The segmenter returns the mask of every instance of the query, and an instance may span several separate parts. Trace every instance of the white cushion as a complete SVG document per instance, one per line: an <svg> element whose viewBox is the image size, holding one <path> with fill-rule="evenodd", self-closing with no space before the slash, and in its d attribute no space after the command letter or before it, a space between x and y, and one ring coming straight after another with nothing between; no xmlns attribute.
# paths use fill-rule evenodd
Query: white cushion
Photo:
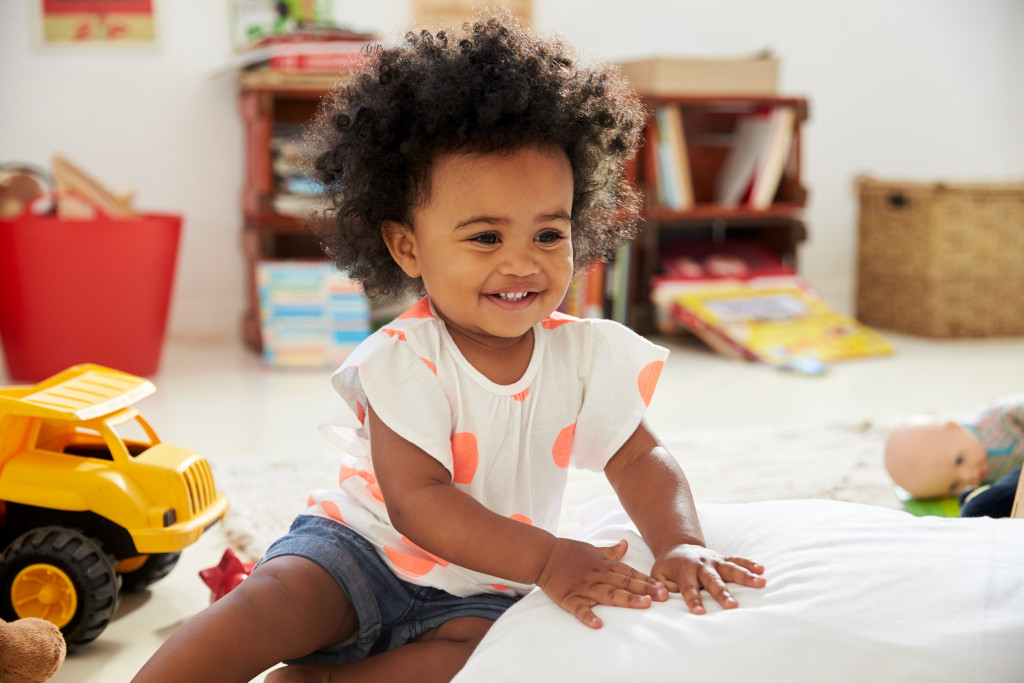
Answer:
<svg viewBox="0 0 1024 683"><path fill-rule="evenodd" d="M721 681L867 683L918 681L932 683L1024 680L1024 520L917 518L900 511L823 499L732 504L703 504L698 507L708 545L724 554L744 556L766 565L767 586L761 590L730 586L740 608L724 611L705 593L706 615L692 616L677 595L644 611L597 606L605 627L596 631L586 628L536 590L498 619L455 682L588 681ZM631 545L625 561L647 572L654 560L615 498L602 498L586 506L581 536L598 545L610 545L625 537Z"/></svg>

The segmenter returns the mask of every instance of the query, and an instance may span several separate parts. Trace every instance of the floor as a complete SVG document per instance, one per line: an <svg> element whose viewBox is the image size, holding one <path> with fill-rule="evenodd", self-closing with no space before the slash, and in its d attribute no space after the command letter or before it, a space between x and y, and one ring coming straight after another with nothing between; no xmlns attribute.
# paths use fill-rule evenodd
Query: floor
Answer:
<svg viewBox="0 0 1024 683"><path fill-rule="evenodd" d="M961 412L971 410L998 396L1024 392L1024 338L980 340L931 340L887 334L898 350L894 356L836 363L824 376L806 376L720 358L692 339L657 339L673 351L650 409L649 420L657 432L770 424L822 423L925 412ZM164 440L194 449L213 459L280 453L290 450L327 448L313 426L330 393L324 371L276 371L263 367L258 357L234 344L189 343L171 339L164 350L161 371L153 379L159 391L138 406ZM95 643L70 657L52 681L59 683L127 681L157 648L181 623L208 603L208 592L196 572L217 563L226 545L216 528L184 552L177 569L147 592L125 596L113 622ZM0 369L0 381L8 381Z"/></svg>

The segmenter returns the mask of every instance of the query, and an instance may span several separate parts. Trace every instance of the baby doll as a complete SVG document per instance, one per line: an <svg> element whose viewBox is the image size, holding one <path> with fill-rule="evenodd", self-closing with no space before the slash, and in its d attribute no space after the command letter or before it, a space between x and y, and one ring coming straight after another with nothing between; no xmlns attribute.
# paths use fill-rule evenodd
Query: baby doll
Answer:
<svg viewBox="0 0 1024 683"><path fill-rule="evenodd" d="M53 623L37 618L27 617L10 622L0 621L0 683L41 683L51 678L58 670L64 661L66 653L66 644L60 631Z"/></svg>
<svg viewBox="0 0 1024 683"><path fill-rule="evenodd" d="M738 607L726 584L761 588L764 568L747 559L723 555L706 547L687 480L675 460L651 432L643 419L668 352L616 322L573 318L556 311L573 277L633 235L640 201L623 170L635 151L646 115L639 100L614 68L583 63L561 41L537 39L504 12L448 32L408 34L403 45L373 51L362 72L325 103L312 137L317 173L334 205L319 234L329 256L372 295L418 291L424 298L365 340L331 377L336 394L320 428L344 454L338 478L310 494L307 507L246 580L178 630L139 674L136 681L244 681L284 659L292 665L271 672L266 681L342 680L350 681L451 680L495 620L534 585L588 628L601 628L600 605L645 609L677 592L693 614L703 614L702 590L726 610ZM626 542L604 548L556 535L569 465L604 473L656 558L647 575L623 562Z"/></svg>
<svg viewBox="0 0 1024 683"><path fill-rule="evenodd" d="M1024 460L1024 394L1000 399L983 410L970 421L960 422L925 416L916 416L894 429L889 436L885 448L885 465L894 482L915 497L923 499L953 496L980 485L995 483L1021 465Z"/></svg>

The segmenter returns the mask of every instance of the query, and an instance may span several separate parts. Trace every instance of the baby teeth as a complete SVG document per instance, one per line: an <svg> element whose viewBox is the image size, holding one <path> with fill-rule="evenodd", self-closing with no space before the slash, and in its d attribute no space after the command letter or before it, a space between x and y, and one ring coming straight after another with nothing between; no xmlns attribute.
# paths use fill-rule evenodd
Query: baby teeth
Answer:
<svg viewBox="0 0 1024 683"><path fill-rule="evenodd" d="M527 292L519 292L517 293L500 293L496 296L510 302L520 300L526 296L527 296Z"/></svg>

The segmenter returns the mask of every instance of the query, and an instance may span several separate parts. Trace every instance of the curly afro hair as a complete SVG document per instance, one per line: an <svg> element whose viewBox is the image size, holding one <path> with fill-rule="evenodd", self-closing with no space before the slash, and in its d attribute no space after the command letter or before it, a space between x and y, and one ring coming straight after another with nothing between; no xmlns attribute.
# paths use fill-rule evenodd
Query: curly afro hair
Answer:
<svg viewBox="0 0 1024 683"><path fill-rule="evenodd" d="M396 47L371 46L362 71L325 99L305 139L314 176L326 186L332 205L313 226L327 255L372 296L394 295L421 288L393 262L382 236L381 227L391 220L412 227L412 210L426 198L432 165L440 154L460 152L506 153L528 145L555 145L566 153L573 170L572 240L577 274L598 260L604 260L620 244L636 234L641 196L623 174L626 162L634 156L646 114L631 85L610 65L586 66L561 40L545 40L529 34L510 13L498 11L462 25L460 32L411 33Z"/></svg>

